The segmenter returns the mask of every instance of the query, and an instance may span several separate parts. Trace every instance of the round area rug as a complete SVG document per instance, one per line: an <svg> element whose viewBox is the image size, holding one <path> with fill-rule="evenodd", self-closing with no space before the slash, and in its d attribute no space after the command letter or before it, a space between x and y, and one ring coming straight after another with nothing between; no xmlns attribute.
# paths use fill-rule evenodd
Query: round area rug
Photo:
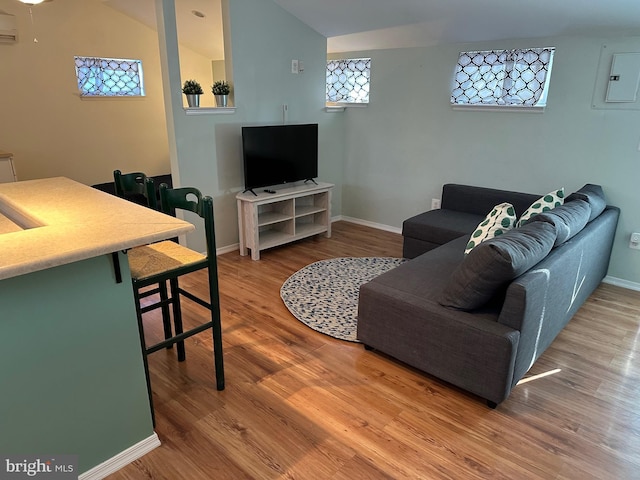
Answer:
<svg viewBox="0 0 640 480"><path fill-rule="evenodd" d="M285 281L281 288L281 297L288 309L298 320L317 331L339 339L356 342L358 293L361 285L405 262L405 259L386 257L373 257L357 258L350 257L318 261L303 268L295 273Z"/></svg>

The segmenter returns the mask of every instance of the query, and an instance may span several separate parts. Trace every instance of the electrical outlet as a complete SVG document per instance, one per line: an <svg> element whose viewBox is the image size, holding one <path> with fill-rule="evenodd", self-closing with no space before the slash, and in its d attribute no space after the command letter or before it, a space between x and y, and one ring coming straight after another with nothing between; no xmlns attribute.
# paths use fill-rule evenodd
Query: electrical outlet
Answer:
<svg viewBox="0 0 640 480"><path fill-rule="evenodd" d="M433 198L431 202L431 210L440 209L441 207L441 200L436 198Z"/></svg>
<svg viewBox="0 0 640 480"><path fill-rule="evenodd" d="M629 248L633 249L637 249L640 250L640 233L632 233L630 239Z"/></svg>
<svg viewBox="0 0 640 480"><path fill-rule="evenodd" d="M297 59L293 59L291 62L291 73L294 74L298 74L299 72L299 62Z"/></svg>

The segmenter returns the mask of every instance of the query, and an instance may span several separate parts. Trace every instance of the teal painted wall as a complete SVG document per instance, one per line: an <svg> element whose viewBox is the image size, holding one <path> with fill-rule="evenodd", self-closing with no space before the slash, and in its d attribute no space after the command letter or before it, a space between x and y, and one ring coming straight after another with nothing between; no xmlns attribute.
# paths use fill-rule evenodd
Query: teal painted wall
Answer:
<svg viewBox="0 0 640 480"><path fill-rule="evenodd" d="M439 198L442 184L450 182L510 189L541 194L562 186L570 193L588 183L602 184L610 203L622 209L609 275L640 284L640 251L628 249L629 233L640 231L640 190L637 183L640 176L640 110L595 109L591 108L602 45L607 44L616 51L640 51L640 38L561 37L540 39L337 54L331 57L372 56L371 97L369 107L348 110L345 115L346 153L342 211L344 215L399 228L403 220L430 207L430 198ZM455 111L449 105L451 80L459 51L498 48L520 48L534 46L556 46L547 108L543 114L503 112Z"/></svg>
<svg viewBox="0 0 640 480"><path fill-rule="evenodd" d="M325 112L325 83L326 39L271 1L259 0L235 0L223 2L226 44L225 51L227 77L233 85L233 100L237 111L231 115L209 115L187 116L182 108L179 85L179 60L176 46L174 0L156 0L164 17L160 19L161 51L163 66L173 174L181 185L193 185L214 198L217 246L221 247L238 244L236 194L243 190L243 171L241 151L241 126L247 125L283 123L282 104L288 104L288 123L319 123L319 180L336 184L332 203L333 215L340 215L342 206L341 187L344 150L343 115ZM189 247L204 251L204 239L199 221L195 220L197 231L188 238ZM291 59L301 60L304 64L304 74L291 74Z"/></svg>
<svg viewBox="0 0 640 480"><path fill-rule="evenodd" d="M4 454L79 454L79 472L85 472L153 434L132 291L130 280L115 284L111 255L100 257L0 281L0 336L3 340L0 352L0 451ZM126 258L120 253L123 278L128 279L130 275Z"/></svg>

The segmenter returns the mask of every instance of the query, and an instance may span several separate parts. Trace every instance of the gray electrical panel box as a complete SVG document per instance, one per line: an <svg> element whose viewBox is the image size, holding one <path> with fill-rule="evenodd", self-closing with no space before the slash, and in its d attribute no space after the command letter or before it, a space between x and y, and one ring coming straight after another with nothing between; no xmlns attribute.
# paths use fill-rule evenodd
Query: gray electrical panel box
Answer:
<svg viewBox="0 0 640 480"><path fill-rule="evenodd" d="M613 56L605 101L614 103L631 102L636 102L637 94L640 83L640 53L615 53Z"/></svg>

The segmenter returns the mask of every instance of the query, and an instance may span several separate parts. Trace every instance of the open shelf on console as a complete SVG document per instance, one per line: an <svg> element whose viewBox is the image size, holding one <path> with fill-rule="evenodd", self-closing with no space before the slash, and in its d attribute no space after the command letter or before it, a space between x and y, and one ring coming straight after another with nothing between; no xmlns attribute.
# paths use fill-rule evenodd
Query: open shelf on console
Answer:
<svg viewBox="0 0 640 480"><path fill-rule="evenodd" d="M253 260L259 260L260 251L314 235L325 233L328 238L331 234L331 191L334 185L321 183L317 185L300 185L281 189L275 193L260 192L257 196L250 192L241 193L236 196L238 205L240 245L240 255L247 255L249 248Z"/></svg>

